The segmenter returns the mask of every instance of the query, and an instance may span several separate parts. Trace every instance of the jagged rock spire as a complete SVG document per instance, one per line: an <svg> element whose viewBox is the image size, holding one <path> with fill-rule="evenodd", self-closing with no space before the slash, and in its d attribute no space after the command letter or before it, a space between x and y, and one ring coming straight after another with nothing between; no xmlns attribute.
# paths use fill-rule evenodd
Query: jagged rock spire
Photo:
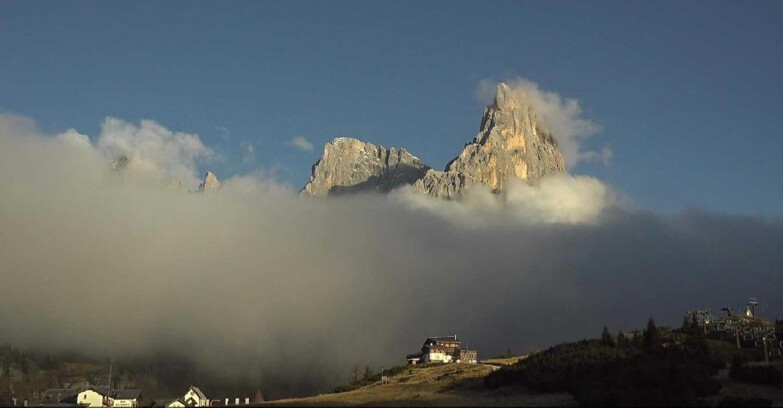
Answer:
<svg viewBox="0 0 783 408"><path fill-rule="evenodd" d="M198 191L202 192L205 191L215 191L220 189L221 184L216 175L209 170L206 174L203 182L199 184Z"/></svg>
<svg viewBox="0 0 783 408"><path fill-rule="evenodd" d="M495 109L506 112L511 111L516 108L518 103L515 96L510 88L505 83L501 82L497 85L496 92L494 103Z"/></svg>
<svg viewBox="0 0 783 408"><path fill-rule="evenodd" d="M510 179L514 178L527 180L540 178L546 175L566 171L564 159L554 138L537 116L533 107L524 100L524 95L501 82L497 87L494 104L486 107L483 115L481 129L472 142L466 145L461 154L447 164L445 172L430 171L414 185L414 190L439 197L448 198L456 198L468 187L477 183L487 184L495 193L504 190Z"/></svg>

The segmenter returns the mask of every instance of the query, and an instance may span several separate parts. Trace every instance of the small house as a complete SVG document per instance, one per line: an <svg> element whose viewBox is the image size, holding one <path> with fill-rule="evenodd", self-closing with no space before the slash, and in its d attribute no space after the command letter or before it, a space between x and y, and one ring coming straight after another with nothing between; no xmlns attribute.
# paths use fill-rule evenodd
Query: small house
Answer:
<svg viewBox="0 0 783 408"><path fill-rule="evenodd" d="M111 397L113 407L138 407L140 401L142 397L140 389L123 389L113 391Z"/></svg>
<svg viewBox="0 0 783 408"><path fill-rule="evenodd" d="M457 340L457 335L452 336L430 337L426 338L420 352L405 356L409 365L413 365L422 363L443 362L441 363L456 362L477 363L477 350L469 350L461 348L461 341Z"/></svg>
<svg viewBox="0 0 783 408"><path fill-rule="evenodd" d="M97 388L91 387L83 390L78 393L76 397L76 403L82 406L93 407L102 407L106 405L105 402L107 402L108 396L105 390L101 390Z"/></svg>
<svg viewBox="0 0 783 408"><path fill-rule="evenodd" d="M209 406L210 402L206 396L199 388L194 386L190 386L190 387L181 400L187 407L204 407Z"/></svg>

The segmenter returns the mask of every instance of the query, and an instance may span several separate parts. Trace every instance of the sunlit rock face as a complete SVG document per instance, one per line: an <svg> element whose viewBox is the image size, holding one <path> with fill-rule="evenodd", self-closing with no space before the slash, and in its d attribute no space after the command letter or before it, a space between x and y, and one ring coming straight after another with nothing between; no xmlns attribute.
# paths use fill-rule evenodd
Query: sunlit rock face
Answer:
<svg viewBox="0 0 783 408"><path fill-rule="evenodd" d="M550 174L566 172L564 158L553 135L540 120L522 92L512 90L504 83L500 83L497 88L494 103L485 108L480 131L472 141L465 146L461 154L450 162L444 171L434 170L403 149L390 149L349 138L338 138L325 146L323 157L314 165L310 182L303 188L302 193L319 196L337 193L360 191L378 191L385 192L402 185L412 185L414 191L441 198L451 199L458 198L469 188L476 184L485 184L495 192L502 192L511 178L534 180Z"/></svg>
<svg viewBox="0 0 783 408"><path fill-rule="evenodd" d="M203 182L199 184L198 191L202 192L207 191L215 191L220 189L221 184L216 175L211 172L206 172L205 178Z"/></svg>
<svg viewBox="0 0 783 408"><path fill-rule="evenodd" d="M448 164L445 172L431 171L414 185L414 190L439 197L448 198L458 198L466 188L476 183L486 184L495 192L503 191L511 178L516 178L530 180L540 178L549 174L566 172L564 159L555 139L538 118L532 107L524 101L524 95L513 91L504 83L500 83L497 88L494 104L485 108L480 131L471 143L467 144L461 154Z"/></svg>
<svg viewBox="0 0 783 408"><path fill-rule="evenodd" d="M413 191L433 196L438 198L451 199L461 197L466 190L477 183L475 179L468 177L465 173L455 172L448 172L433 170L429 170L424 177L416 181L413 185Z"/></svg>
<svg viewBox="0 0 783 408"><path fill-rule="evenodd" d="M412 155L404 149L389 148L346 137L340 137L325 145L323 156L313 167L310 182L302 189L302 193L317 196L354 192L387 192L398 186L411 184L422 177L429 167L422 163L420 159Z"/></svg>

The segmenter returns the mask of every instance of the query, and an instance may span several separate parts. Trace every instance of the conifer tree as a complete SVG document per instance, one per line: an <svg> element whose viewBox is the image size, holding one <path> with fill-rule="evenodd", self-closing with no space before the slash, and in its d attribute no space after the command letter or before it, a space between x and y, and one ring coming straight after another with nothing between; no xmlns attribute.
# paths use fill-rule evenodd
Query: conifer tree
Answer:
<svg viewBox="0 0 783 408"><path fill-rule="evenodd" d="M262 393L260 389L257 389L254 396L253 401L253 402L257 403L264 402L265 400Z"/></svg>
<svg viewBox="0 0 783 408"><path fill-rule="evenodd" d="M624 333L621 331L619 331L617 337L617 344L619 348L627 348L629 345L629 341L626 337Z"/></svg>
<svg viewBox="0 0 783 408"><path fill-rule="evenodd" d="M660 334L654 321L651 317L648 322L647 327L643 333L643 345L646 350L653 350L658 348L660 344Z"/></svg>
<svg viewBox="0 0 783 408"><path fill-rule="evenodd" d="M369 366L366 366L364 373L363 379L369 379L372 375L373 373Z"/></svg>
<svg viewBox="0 0 783 408"><path fill-rule="evenodd" d="M603 329L601 337L601 343L605 346L610 347L614 347L615 345L615 341L609 330L605 325Z"/></svg>

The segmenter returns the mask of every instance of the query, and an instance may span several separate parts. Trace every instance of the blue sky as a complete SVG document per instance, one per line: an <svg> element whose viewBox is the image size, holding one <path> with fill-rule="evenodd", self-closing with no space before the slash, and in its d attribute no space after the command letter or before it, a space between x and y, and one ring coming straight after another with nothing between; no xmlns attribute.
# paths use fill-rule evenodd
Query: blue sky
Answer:
<svg viewBox="0 0 783 408"><path fill-rule="evenodd" d="M783 2L286 2L0 2L0 111L32 117L45 132L60 132L72 127L93 137L107 115L134 122L151 118L169 129L197 134L225 158L221 162L205 164L201 170L213 169L222 178L259 169L297 187L304 185L324 143L341 134L409 150L434 167L442 168L478 130L483 106L474 93L481 79L527 78L549 91L580 100L586 117L604 129L589 140L587 148L609 147L615 152L609 167L598 163L580 164L572 172L595 176L629 196L638 206L667 213L694 206L723 212L783 216L783 101L783 23ZM301 136L316 145L311 153L291 146L289 140ZM243 160L247 144L254 145L254 161Z"/></svg>

